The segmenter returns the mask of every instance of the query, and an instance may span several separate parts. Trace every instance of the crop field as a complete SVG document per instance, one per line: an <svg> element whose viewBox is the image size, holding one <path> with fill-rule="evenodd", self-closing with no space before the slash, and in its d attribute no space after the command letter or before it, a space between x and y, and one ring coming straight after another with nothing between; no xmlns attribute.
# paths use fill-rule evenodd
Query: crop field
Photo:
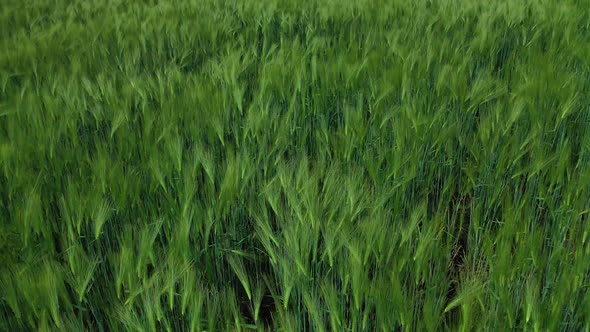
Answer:
<svg viewBox="0 0 590 332"><path fill-rule="evenodd" d="M0 331L510 331L590 331L590 4L583 0L179 0L147 1L131 0L1 0L0 5Z"/></svg>

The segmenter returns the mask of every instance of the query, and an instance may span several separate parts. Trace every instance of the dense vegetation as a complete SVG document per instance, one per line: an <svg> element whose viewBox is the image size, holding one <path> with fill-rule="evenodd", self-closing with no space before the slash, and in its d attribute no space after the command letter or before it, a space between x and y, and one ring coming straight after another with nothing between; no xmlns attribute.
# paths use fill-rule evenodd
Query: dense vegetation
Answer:
<svg viewBox="0 0 590 332"><path fill-rule="evenodd" d="M129 1L3 0L0 7L0 330L111 331L287 331L590 330L590 223L590 12L585 1L563 0L438 1L416 0L325 0Z"/></svg>

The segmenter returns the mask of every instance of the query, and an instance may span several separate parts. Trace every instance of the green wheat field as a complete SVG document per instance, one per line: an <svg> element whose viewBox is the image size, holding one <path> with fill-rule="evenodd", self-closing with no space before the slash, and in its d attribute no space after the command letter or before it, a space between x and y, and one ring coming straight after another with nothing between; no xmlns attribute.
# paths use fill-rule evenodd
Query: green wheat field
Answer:
<svg viewBox="0 0 590 332"><path fill-rule="evenodd" d="M0 331L512 331L590 331L590 2L583 0L180 0L4 0L0 2Z"/></svg>

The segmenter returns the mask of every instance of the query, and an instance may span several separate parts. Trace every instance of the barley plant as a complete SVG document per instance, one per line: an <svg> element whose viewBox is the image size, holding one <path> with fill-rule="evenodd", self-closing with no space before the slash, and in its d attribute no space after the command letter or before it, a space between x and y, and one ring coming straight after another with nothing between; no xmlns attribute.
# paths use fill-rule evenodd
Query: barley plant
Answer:
<svg viewBox="0 0 590 332"><path fill-rule="evenodd" d="M2 0L0 4L0 331L459 331L590 331L590 8L585 0L258 0L95 0Z"/></svg>

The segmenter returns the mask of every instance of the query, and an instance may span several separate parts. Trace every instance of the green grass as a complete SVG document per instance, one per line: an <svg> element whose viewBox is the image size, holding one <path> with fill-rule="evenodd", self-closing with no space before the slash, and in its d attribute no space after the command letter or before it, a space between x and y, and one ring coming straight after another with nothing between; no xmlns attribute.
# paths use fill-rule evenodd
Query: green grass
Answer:
<svg viewBox="0 0 590 332"><path fill-rule="evenodd" d="M590 10L585 0L503 0L490 3L473 0L316 1L280 0L106 1L6 0L0 6L0 330L79 331L421 331L590 330L590 221Z"/></svg>

